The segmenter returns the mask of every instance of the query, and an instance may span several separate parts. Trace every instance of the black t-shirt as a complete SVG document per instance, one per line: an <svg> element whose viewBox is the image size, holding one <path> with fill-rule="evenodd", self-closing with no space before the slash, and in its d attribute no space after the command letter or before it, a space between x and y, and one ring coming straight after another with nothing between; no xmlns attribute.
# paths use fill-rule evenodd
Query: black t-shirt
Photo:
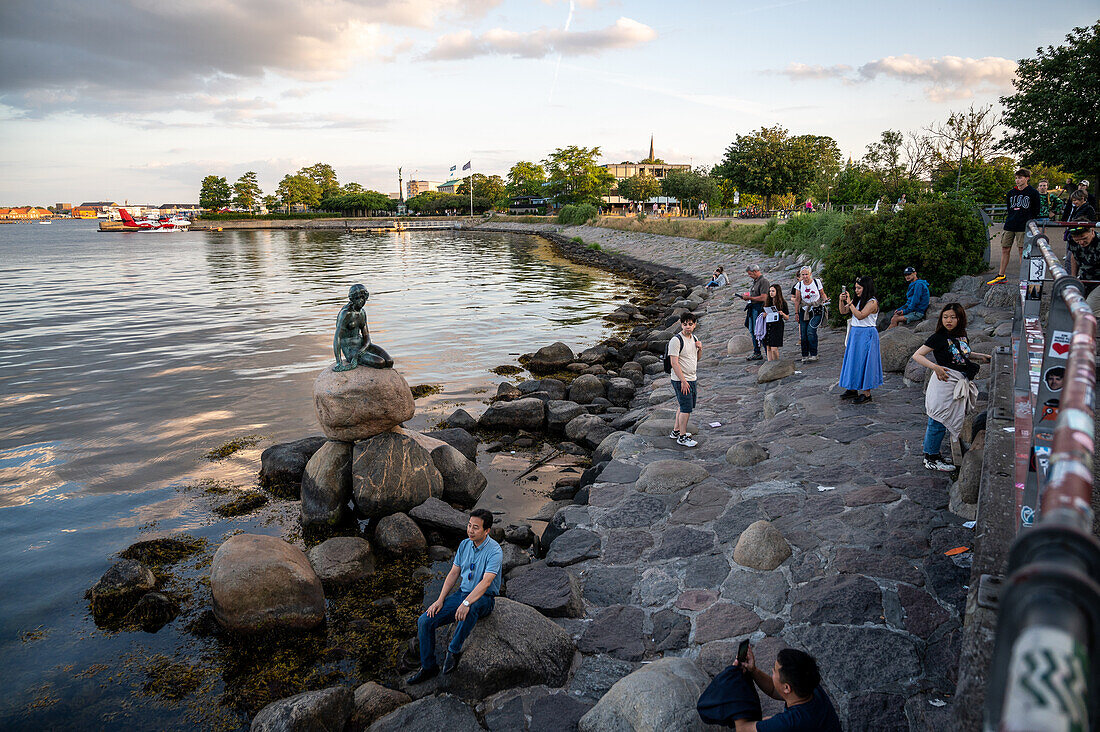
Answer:
<svg viewBox="0 0 1100 732"><path fill-rule="evenodd" d="M1039 192L1033 187L1029 185L1022 190L1015 188L1010 189L1006 196L1007 210L1004 230L1014 232L1024 231L1027 220L1039 218L1040 206Z"/></svg>
<svg viewBox="0 0 1100 732"><path fill-rule="evenodd" d="M831 702L820 686L814 689L812 700L786 709L781 713L757 723L755 728L760 732L841 732L840 722Z"/></svg>
<svg viewBox="0 0 1100 732"><path fill-rule="evenodd" d="M969 379L973 379L979 371L979 366L969 360L968 356L971 351L966 337L958 338L949 337L945 331L936 330L923 344L931 349L935 362L939 365L962 373Z"/></svg>

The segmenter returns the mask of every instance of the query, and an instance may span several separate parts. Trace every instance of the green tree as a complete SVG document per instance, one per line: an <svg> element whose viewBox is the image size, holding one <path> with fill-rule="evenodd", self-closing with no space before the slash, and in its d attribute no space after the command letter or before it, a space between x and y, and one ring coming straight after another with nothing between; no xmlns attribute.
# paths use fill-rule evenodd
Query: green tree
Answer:
<svg viewBox="0 0 1100 732"><path fill-rule="evenodd" d="M616 187L617 193L628 200L641 204L649 199L660 195L662 190L661 182L652 176L646 175L637 175L617 181Z"/></svg>
<svg viewBox="0 0 1100 732"><path fill-rule="evenodd" d="M286 174L277 188L276 192L282 202L288 206L298 204L313 207L318 206L322 198L321 188L311 177L301 174L294 175Z"/></svg>
<svg viewBox="0 0 1100 732"><path fill-rule="evenodd" d="M660 182L661 191L663 195L677 199L685 206L690 209L695 209L700 201L704 201L710 206L721 204L723 199L723 189L718 180L706 174L705 169L690 171L670 170Z"/></svg>
<svg viewBox="0 0 1100 732"><path fill-rule="evenodd" d="M597 206L602 204L602 198L608 195L615 182L615 178L610 172L595 164L601 152L599 147L589 148L574 146L558 148L542 161L549 178L548 190L557 202L564 205L588 203Z"/></svg>
<svg viewBox="0 0 1100 732"><path fill-rule="evenodd" d="M336 173L332 166L325 163L318 162L313 165L308 167L304 167L298 171L298 175L308 177L316 184L320 191L320 197L325 197L338 195L342 192L337 178Z"/></svg>
<svg viewBox="0 0 1100 732"><path fill-rule="evenodd" d="M542 166L528 161L520 161L513 165L507 175L506 191L509 196L542 196L546 179L546 172Z"/></svg>
<svg viewBox="0 0 1100 732"><path fill-rule="evenodd" d="M1003 203L1007 191L1015 185L1014 174L1017 167L1014 159L1002 156L988 162L964 160L960 177L958 162L944 161L932 174L932 188L935 192L953 196L958 185L961 196L971 199L980 204L995 203Z"/></svg>
<svg viewBox="0 0 1100 732"><path fill-rule="evenodd" d="M1100 112L1100 21L1090 27L1075 27L1066 37L1066 45L1036 49L1036 58L1020 59L1013 82L1016 92L1000 99L1005 109L1004 122L1011 130L1003 140L1004 147L1019 154L1026 163L1043 162L1094 176L1100 169L1100 139L1096 127Z"/></svg>
<svg viewBox="0 0 1100 732"><path fill-rule="evenodd" d="M262 197L263 205L269 212L277 208L279 204L279 200L276 196L268 194Z"/></svg>
<svg viewBox="0 0 1100 732"><path fill-rule="evenodd" d="M199 204L205 209L217 210L228 206L232 199L232 189L226 178L212 175L208 175L202 180L199 198Z"/></svg>
<svg viewBox="0 0 1100 732"><path fill-rule="evenodd" d="M712 173L730 181L740 191L764 196L770 208L772 196L787 194L801 194L812 184L819 172L827 165L839 165L839 151L833 138L811 135L804 135L791 138L785 128L778 126L764 127L749 135L736 135L735 140L727 149L724 158Z"/></svg>
<svg viewBox="0 0 1100 732"><path fill-rule="evenodd" d="M866 168L862 164L849 162L844 167L839 173L828 196L830 202L840 205L868 205L872 204L883 195L882 183L875 172Z"/></svg>
<svg viewBox="0 0 1100 732"><path fill-rule="evenodd" d="M504 198L507 193L503 179L499 175L487 176L475 172L472 177L474 182L474 196L485 198L494 204ZM469 196L470 190L470 176L467 176L456 190L457 194Z"/></svg>
<svg viewBox="0 0 1100 732"><path fill-rule="evenodd" d="M262 196L262 191L258 183L257 174L252 171L248 171L240 177L233 187L234 193L234 197L233 201L236 206L246 209L251 212Z"/></svg>
<svg viewBox="0 0 1100 732"><path fill-rule="evenodd" d="M348 194L354 194L363 193L367 190L360 184L356 182L351 182L343 185L343 191Z"/></svg>

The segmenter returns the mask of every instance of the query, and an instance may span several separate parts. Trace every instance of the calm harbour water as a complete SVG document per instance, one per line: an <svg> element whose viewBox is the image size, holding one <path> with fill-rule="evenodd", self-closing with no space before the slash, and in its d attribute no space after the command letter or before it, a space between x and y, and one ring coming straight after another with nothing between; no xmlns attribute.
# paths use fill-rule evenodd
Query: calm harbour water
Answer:
<svg viewBox="0 0 1100 732"><path fill-rule="evenodd" d="M280 533L294 512L274 506L244 521L214 520L207 499L181 487L203 477L251 483L263 445L318 432L310 396L315 375L332 360L332 328L350 283L363 282L372 293L367 308L372 338L390 352L409 384L432 383L446 387L434 403L440 416L454 403L483 398L481 391L499 379L487 370L556 339L577 347L591 345L611 331L601 317L629 296L629 282L556 259L534 238L478 233L349 234L338 232L237 231L176 234L100 234L95 222L62 221L49 225L0 225L0 635L0 656L9 692L0 703L0 727L98 728L113 720L134 729L187 726L172 714L143 712L125 672L108 682L127 656L173 652L182 639L176 621L157 633L106 633L95 629L81 595L110 564L113 554L139 539L183 531L215 541L234 528ZM216 464L202 459L204 451L247 433L265 437L260 446Z"/></svg>

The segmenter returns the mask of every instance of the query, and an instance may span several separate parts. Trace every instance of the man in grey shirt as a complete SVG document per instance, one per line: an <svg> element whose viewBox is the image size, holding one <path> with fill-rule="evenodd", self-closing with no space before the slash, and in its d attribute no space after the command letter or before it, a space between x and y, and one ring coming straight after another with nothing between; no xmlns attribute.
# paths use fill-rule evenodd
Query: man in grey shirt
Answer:
<svg viewBox="0 0 1100 732"><path fill-rule="evenodd" d="M763 275L759 265L754 263L745 268L747 273L753 281L748 291L737 296L747 303L745 324L748 330L753 343L754 353L745 360L751 361L764 359L761 350L762 342L755 337L755 324L757 316L763 312L764 303L771 284Z"/></svg>

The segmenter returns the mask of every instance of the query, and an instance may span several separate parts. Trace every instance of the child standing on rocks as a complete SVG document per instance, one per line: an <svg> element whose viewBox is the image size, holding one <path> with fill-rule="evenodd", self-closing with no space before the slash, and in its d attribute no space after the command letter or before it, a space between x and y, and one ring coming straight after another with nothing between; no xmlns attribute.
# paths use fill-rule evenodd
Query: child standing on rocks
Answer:
<svg viewBox="0 0 1100 732"><path fill-rule="evenodd" d="M785 323L789 318L789 308L779 285L771 284L765 301L766 323L766 329L764 341L767 351L767 361L774 361L779 359L779 349L783 343L783 334ZM767 308L774 308L774 312L768 312Z"/></svg>
<svg viewBox="0 0 1100 732"><path fill-rule="evenodd" d="M674 427L669 437L683 447L695 447L697 443L687 431L689 418L697 400L696 374L698 359L702 349L702 344L693 334L697 324L697 318L692 312L685 312L680 316L681 332L670 340L667 352L670 358L672 386L678 402L678 408L675 416Z"/></svg>

